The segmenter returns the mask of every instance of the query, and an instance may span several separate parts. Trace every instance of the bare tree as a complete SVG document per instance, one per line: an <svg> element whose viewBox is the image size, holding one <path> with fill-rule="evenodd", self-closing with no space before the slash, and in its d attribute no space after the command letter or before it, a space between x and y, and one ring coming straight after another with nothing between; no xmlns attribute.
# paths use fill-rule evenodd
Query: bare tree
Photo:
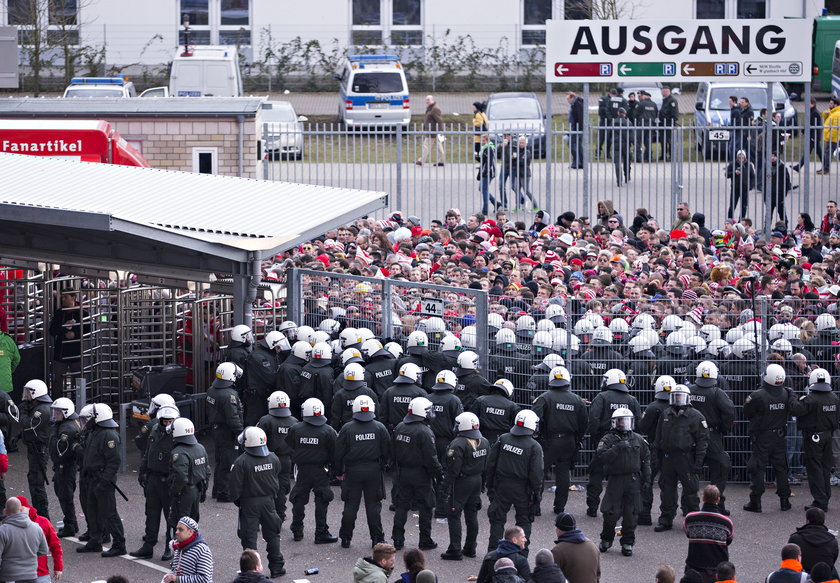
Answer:
<svg viewBox="0 0 840 583"><path fill-rule="evenodd" d="M583 19L606 20L630 19L635 18L636 10L642 6L641 2L634 0L565 0L565 13L566 19Z"/></svg>

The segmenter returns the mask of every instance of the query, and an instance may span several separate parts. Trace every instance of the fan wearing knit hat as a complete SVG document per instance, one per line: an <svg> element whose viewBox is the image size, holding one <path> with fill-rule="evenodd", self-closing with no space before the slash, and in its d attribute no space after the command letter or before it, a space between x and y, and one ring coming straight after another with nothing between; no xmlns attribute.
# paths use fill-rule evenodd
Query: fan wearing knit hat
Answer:
<svg viewBox="0 0 840 583"><path fill-rule="evenodd" d="M175 529L175 539L170 543L174 554L169 573L163 577L162 583L171 583L184 580L199 580L212 581L214 563L212 552L200 533L198 523L189 516L185 516L180 518Z"/></svg>

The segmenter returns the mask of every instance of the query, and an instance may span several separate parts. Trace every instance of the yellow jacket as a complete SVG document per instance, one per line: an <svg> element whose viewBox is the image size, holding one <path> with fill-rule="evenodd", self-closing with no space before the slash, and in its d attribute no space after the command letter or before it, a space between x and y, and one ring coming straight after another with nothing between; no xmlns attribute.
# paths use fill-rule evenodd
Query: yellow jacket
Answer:
<svg viewBox="0 0 840 583"><path fill-rule="evenodd" d="M840 142L840 106L837 106L828 111L823 112L824 126L824 142Z"/></svg>
<svg viewBox="0 0 840 583"><path fill-rule="evenodd" d="M476 134L474 140L477 143L479 143L481 138L481 134L486 133L488 126L489 122L487 117L484 112L479 111L474 114L473 120L473 124L475 129Z"/></svg>

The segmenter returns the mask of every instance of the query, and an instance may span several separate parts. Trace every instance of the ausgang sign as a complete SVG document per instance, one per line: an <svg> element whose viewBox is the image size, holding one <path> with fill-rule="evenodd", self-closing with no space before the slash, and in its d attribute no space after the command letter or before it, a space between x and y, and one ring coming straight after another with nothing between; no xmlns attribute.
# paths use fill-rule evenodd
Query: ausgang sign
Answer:
<svg viewBox="0 0 840 583"><path fill-rule="evenodd" d="M546 81L553 82L659 81L663 82L715 80L792 81L811 80L811 57L812 19L745 20L650 21L642 20L605 21L547 20L546 65Z"/></svg>

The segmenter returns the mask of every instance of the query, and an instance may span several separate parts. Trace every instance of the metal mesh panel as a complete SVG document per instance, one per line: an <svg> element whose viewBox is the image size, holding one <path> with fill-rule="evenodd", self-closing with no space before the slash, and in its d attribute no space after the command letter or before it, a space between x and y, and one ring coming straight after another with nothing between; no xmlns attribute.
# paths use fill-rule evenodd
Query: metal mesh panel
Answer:
<svg viewBox="0 0 840 583"><path fill-rule="evenodd" d="M0 306L5 313L5 323L11 336L19 343L34 343L44 339L43 290L43 275L29 269L17 269L11 268L0 270Z"/></svg>

